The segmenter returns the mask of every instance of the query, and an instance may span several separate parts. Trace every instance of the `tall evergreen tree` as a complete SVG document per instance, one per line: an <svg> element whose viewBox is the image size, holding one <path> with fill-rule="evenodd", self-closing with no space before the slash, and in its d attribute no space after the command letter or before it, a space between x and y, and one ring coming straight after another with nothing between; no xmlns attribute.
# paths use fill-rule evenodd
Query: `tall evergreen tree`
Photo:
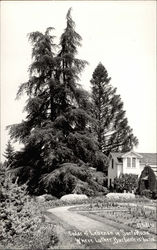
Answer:
<svg viewBox="0 0 157 250"><path fill-rule="evenodd" d="M110 83L111 78L108 75L108 73L104 66L100 62L93 73L91 81L92 87L93 109L93 114L97 121L95 128L95 132L96 131L99 144L99 149L107 155L112 151L128 151L133 148L134 145L137 145L138 141L136 137L133 134L132 130L128 124L128 121L125 115L125 111L123 109L123 103L120 96L116 92L116 88L113 88Z"/></svg>
<svg viewBox="0 0 157 250"><path fill-rule="evenodd" d="M18 97L25 91L28 95L28 100L25 109L27 112L26 120L19 124L13 125L10 128L11 138L22 142L24 146L22 150L16 153L14 164L11 164L19 177L19 183L27 182L30 193L41 193L46 189L53 194L59 196L65 193L69 193L77 190L76 185L81 182L88 181L88 189L91 184L88 172L87 166L91 166L96 167L99 162L104 166L106 163L106 158L99 152L97 141L93 139L93 135L90 128L93 121L91 114L91 104L89 101L88 93L81 88L78 83L79 75L87 62L76 58L77 48L80 44L81 39L80 35L76 33L74 23L71 17L71 10L69 10L66 17L67 23L66 28L60 39L59 52L54 54L56 47L54 43L54 37L49 34L52 28L48 28L44 34L35 31L28 36L33 46L32 52L33 62L30 67L30 78L28 82L21 85L18 92Z"/></svg>

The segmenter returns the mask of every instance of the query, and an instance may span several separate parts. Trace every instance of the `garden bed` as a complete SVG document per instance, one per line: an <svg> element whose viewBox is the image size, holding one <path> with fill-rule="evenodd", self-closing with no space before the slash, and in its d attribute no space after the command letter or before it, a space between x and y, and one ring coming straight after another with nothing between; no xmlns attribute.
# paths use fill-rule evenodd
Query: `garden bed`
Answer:
<svg viewBox="0 0 157 250"><path fill-rule="evenodd" d="M82 206L73 208L71 209L74 210L82 212L89 212L85 214L88 216L93 215L94 215L114 221L128 226L134 228L139 229L150 232L151 233L156 234L156 226L157 222L155 205L151 204L151 206L148 206L148 204L141 206L143 205L137 205L140 203L133 203L119 202L121 203L115 202L105 202L101 203L99 202L95 202L97 203L86 204Z"/></svg>

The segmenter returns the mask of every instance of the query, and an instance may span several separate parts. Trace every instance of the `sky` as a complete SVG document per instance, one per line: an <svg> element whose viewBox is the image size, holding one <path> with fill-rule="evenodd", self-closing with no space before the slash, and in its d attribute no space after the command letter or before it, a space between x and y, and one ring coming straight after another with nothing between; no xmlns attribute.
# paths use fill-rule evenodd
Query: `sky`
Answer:
<svg viewBox="0 0 157 250"><path fill-rule="evenodd" d="M15 99L18 88L20 84L28 80L28 69L31 62L31 45L28 41L28 33L36 31L45 32L47 27L55 27L54 33L57 43L66 25L65 17L69 8L72 7L72 17L76 24L76 30L82 37L82 47L78 49L78 58L87 60L89 64L82 73L80 82L86 90L90 90L90 81L93 72L100 61L105 66L111 79L111 84L117 88L117 93L121 95L129 124L133 128L134 134L139 138L139 146L133 149L138 152L156 152L156 1L31 1L1 1L1 67L0 71L1 75L1 161L5 160L2 155L5 149L9 137L5 127L10 124L19 123L25 118L25 113L22 112L25 104L26 96L17 101Z"/></svg>

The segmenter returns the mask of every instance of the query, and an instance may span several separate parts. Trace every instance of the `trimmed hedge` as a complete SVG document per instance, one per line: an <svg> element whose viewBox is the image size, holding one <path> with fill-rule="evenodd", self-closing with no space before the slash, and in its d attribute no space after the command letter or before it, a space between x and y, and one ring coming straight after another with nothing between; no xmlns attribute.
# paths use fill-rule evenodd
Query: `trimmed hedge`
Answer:
<svg viewBox="0 0 157 250"><path fill-rule="evenodd" d="M150 196L149 198L155 198L153 199L157 198L157 182L156 177L154 172L150 166L145 166L145 168L143 170L139 179L137 192L139 195L143 195L147 197ZM148 194L149 192L149 196Z"/></svg>

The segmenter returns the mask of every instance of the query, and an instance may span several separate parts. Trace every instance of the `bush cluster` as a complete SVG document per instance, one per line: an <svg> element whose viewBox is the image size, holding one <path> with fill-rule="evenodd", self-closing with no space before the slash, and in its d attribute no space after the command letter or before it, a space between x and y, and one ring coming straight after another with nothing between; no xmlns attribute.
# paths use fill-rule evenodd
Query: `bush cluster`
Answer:
<svg viewBox="0 0 157 250"><path fill-rule="evenodd" d="M154 172L151 168L151 167L147 165L143 170L139 179L137 193L138 194L146 197L149 198L157 199L157 182L156 177Z"/></svg>
<svg viewBox="0 0 157 250"><path fill-rule="evenodd" d="M147 197L148 198L152 198L152 191L148 189L145 189L141 191L141 195Z"/></svg>
<svg viewBox="0 0 157 250"><path fill-rule="evenodd" d="M0 203L1 201L0 214L0 247L15 248L20 247L30 249L38 249L36 248L44 249L55 244L57 241L57 237L54 232L54 226L51 224L48 226L44 224L45 218L38 207L36 203L27 195L26 190L26 185L19 187L16 183L12 183L11 179L4 173L1 173L0 177L1 187Z"/></svg>
<svg viewBox="0 0 157 250"><path fill-rule="evenodd" d="M115 178L114 181L114 185L116 192L123 192L125 190L129 192L133 191L131 190L136 190L138 183L138 176L133 174L122 174L119 178Z"/></svg>
<svg viewBox="0 0 157 250"><path fill-rule="evenodd" d="M135 194L129 193L110 193L106 195L107 199L112 200L122 200L120 201L125 200L131 200L135 199Z"/></svg>

